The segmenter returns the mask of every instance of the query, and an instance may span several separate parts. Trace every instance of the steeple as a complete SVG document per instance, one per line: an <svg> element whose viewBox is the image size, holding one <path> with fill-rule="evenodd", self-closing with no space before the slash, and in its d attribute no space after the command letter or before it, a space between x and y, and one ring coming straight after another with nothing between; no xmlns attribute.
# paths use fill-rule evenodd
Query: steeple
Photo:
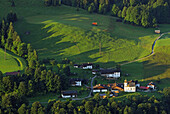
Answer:
<svg viewBox="0 0 170 114"><path fill-rule="evenodd" d="M124 83L124 87L127 87L127 80L125 78Z"/></svg>

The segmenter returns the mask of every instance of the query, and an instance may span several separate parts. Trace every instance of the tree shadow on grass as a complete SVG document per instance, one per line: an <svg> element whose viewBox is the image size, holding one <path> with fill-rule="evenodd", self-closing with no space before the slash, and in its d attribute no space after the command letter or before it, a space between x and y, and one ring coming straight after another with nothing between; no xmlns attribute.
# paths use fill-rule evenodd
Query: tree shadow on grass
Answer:
<svg viewBox="0 0 170 114"><path fill-rule="evenodd" d="M99 53L99 49L94 49L92 50L91 50L84 52L79 53L81 54L72 55L74 56L69 56L69 57L72 61L73 59L75 63L89 62L94 62L100 58L104 57L102 55L98 55L97 57L92 58L89 56ZM107 48L102 48L102 51L107 51Z"/></svg>
<svg viewBox="0 0 170 114"><path fill-rule="evenodd" d="M144 63L143 61L144 69L144 77L146 80L153 79L154 79L154 80L158 78L158 77L162 79L168 77L166 75L167 71L170 67L170 65L166 65L162 64L161 65L156 63L150 63L149 61L145 61Z"/></svg>

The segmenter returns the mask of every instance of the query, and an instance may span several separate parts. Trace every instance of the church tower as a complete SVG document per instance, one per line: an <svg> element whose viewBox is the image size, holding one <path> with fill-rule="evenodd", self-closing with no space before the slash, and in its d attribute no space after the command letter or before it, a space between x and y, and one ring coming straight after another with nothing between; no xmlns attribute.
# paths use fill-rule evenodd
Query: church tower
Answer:
<svg viewBox="0 0 170 114"><path fill-rule="evenodd" d="M127 87L127 80L124 80L124 87Z"/></svg>

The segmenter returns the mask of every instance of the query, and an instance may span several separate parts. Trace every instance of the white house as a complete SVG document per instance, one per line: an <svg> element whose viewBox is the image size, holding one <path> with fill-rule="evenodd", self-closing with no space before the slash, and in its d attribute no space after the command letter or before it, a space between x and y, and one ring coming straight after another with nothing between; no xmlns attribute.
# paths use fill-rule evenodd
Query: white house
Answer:
<svg viewBox="0 0 170 114"><path fill-rule="evenodd" d="M120 73L121 71L120 70L112 69L102 69L100 72L101 76L104 76L108 78L119 78L120 77Z"/></svg>
<svg viewBox="0 0 170 114"><path fill-rule="evenodd" d="M80 65L76 64L74 64L74 68L79 68Z"/></svg>
<svg viewBox="0 0 170 114"><path fill-rule="evenodd" d="M80 66L82 69L93 69L93 64L91 63L85 63Z"/></svg>
<svg viewBox="0 0 170 114"><path fill-rule="evenodd" d="M82 79L70 79L70 85L73 86L82 86Z"/></svg>
<svg viewBox="0 0 170 114"><path fill-rule="evenodd" d="M129 83L126 79L124 82L124 92L136 92L136 85L134 81L129 81Z"/></svg>
<svg viewBox="0 0 170 114"><path fill-rule="evenodd" d="M92 74L96 74L100 72L98 69L93 69L92 72Z"/></svg>
<svg viewBox="0 0 170 114"><path fill-rule="evenodd" d="M152 82L151 82L147 84L147 87L152 88L150 89L155 89L155 84Z"/></svg>
<svg viewBox="0 0 170 114"><path fill-rule="evenodd" d="M61 94L62 98L66 98L77 97L77 91L63 91Z"/></svg>

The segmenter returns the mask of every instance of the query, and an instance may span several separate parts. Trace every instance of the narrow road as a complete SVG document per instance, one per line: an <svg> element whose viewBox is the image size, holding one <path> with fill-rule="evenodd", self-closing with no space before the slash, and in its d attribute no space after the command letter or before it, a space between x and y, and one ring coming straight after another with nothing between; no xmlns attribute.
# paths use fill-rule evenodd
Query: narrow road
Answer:
<svg viewBox="0 0 170 114"><path fill-rule="evenodd" d="M124 65L135 62L141 60L145 59L153 55L154 53L155 45L158 39L159 40L163 35L168 34L170 33L170 32L166 32L166 33L159 34L161 35L153 42L152 47L152 52L148 55L142 58L131 61L120 64L121 66Z"/></svg>
<svg viewBox="0 0 170 114"><path fill-rule="evenodd" d="M98 76L94 76L91 81L91 90L88 96L83 98L72 98L72 100L82 100L88 98L92 97L91 96L92 91L93 93L93 83L94 79Z"/></svg>

